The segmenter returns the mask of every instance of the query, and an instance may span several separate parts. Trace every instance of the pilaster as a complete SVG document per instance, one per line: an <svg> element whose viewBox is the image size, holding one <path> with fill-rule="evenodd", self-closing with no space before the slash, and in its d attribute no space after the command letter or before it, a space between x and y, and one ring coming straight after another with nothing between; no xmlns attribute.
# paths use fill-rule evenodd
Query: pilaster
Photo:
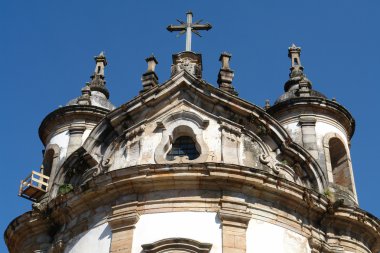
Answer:
<svg viewBox="0 0 380 253"><path fill-rule="evenodd" d="M222 243L223 253L242 253L246 252L246 232L249 222L251 218L251 214L247 210L247 204L239 201L223 198L220 203L221 207L218 213L220 219L222 224Z"/></svg>
<svg viewBox="0 0 380 253"><path fill-rule="evenodd" d="M82 145L82 136L86 128L85 127L85 126L74 124L69 128L69 135L70 135L68 147L67 152L67 156L68 156Z"/></svg>
<svg viewBox="0 0 380 253"><path fill-rule="evenodd" d="M299 119L299 123L301 127L303 147L307 150L308 150L311 155L316 159L318 159L318 156L317 141L315 128L316 124L316 118L313 116L300 116Z"/></svg>
<svg viewBox="0 0 380 253"><path fill-rule="evenodd" d="M135 226L139 219L139 215L137 212L137 202L128 203L112 207L112 213L108 220L110 226L112 231L112 235L110 251L112 253L130 253L132 250L133 235Z"/></svg>

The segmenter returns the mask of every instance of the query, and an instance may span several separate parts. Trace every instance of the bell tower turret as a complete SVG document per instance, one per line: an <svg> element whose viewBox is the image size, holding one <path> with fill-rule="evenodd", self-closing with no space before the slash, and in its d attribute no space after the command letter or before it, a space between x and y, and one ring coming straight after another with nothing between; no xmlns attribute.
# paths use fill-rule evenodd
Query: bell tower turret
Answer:
<svg viewBox="0 0 380 253"><path fill-rule="evenodd" d="M304 147L319 164L324 171L325 178L329 183L329 188L324 190L333 193L335 200L343 199L348 203L357 205L357 198L350 154L350 141L353 135L355 128L355 122L351 114L341 105L334 100L330 100L323 94L313 89L311 82L304 73L304 68L301 64L301 48L293 44L288 49L288 53L291 63L289 78L284 85L284 89L285 93L278 98L274 105L265 107L268 113L274 117L284 126L295 142Z"/></svg>
<svg viewBox="0 0 380 253"><path fill-rule="evenodd" d="M71 154L80 148L91 131L102 118L109 112L115 108L108 99L109 97L109 92L105 84L104 72L107 61L103 51L97 56L95 56L95 69L90 81L81 89L82 95L69 101L66 105L55 110L46 116L42 122L39 129L39 135L41 140L45 147L43 164L46 169L42 172L48 179L48 185L45 190L49 193L49 198L54 197L58 189L58 185L55 184L55 179L59 173L58 169Z"/></svg>

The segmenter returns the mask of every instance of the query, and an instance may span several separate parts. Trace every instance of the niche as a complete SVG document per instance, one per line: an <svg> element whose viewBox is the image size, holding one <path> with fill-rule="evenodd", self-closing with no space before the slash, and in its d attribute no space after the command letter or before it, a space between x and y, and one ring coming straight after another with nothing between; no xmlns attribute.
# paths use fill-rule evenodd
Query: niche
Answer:
<svg viewBox="0 0 380 253"><path fill-rule="evenodd" d="M349 189L351 192L353 189L350 168L350 164L347 152L344 145L340 139L335 137L330 139L328 143L329 147L329 152L331 165L331 169L334 183Z"/></svg>

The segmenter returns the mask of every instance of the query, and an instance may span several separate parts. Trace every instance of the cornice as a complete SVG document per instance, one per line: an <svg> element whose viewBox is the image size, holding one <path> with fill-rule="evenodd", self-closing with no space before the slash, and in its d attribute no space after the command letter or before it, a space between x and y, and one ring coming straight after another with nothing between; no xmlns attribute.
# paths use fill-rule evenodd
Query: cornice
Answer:
<svg viewBox="0 0 380 253"><path fill-rule="evenodd" d="M322 111L327 110L331 112L339 114L346 119L346 123L338 121L343 125L346 130L349 139L351 139L355 131L355 120L349 111L343 106L338 103L324 98L314 97L297 97L299 98L294 98L275 104L269 108L266 112L274 117L279 113L286 110L287 112L292 107L302 107L306 108L309 107L315 108Z"/></svg>
<svg viewBox="0 0 380 253"><path fill-rule="evenodd" d="M75 217L86 210L103 206L113 206L116 202L123 210L132 205L134 213L142 214L147 213L193 210L198 211L218 211L225 219L239 222L240 226L244 226L249 220L251 210L249 202L239 202L237 207L233 201L227 201L223 199L223 192L238 192L240 196L246 196L246 201L251 198L264 201L261 203L274 203L285 210L291 210L310 222L323 227L330 226L341 229L351 226L352 230L359 227L361 231L366 231L366 236L370 239L371 249L378 249L380 240L380 221L372 215L356 207L351 207L340 203L334 204L324 195L309 189L265 171L237 165L218 163L206 163L202 164L179 164L167 165L151 164L135 166L109 172L94 178L72 192L57 197L49 202L47 208L47 216L33 216L31 211L22 215L10 223L5 233L6 242L10 242L9 237L15 231L28 230L30 221L36 219L42 224L46 222L64 225L71 217ZM150 200L141 197L150 192L166 192L170 190L196 190L195 195L198 199L175 197ZM115 221L116 208L114 214L110 219L115 225L121 216L125 219L133 221L138 220L138 215L131 216L120 213ZM196 195L202 191L215 192L217 195ZM132 196L129 201L123 199L128 195ZM274 206L270 206L272 210Z"/></svg>
<svg viewBox="0 0 380 253"><path fill-rule="evenodd" d="M39 136L43 144L47 146L47 139L52 133L56 131L61 131L68 130L68 126L71 124L74 119L80 119L92 121L94 125L100 121L110 110L95 106L81 105L72 105L70 106L65 106L57 109L47 115L43 120L40 125L39 130Z"/></svg>

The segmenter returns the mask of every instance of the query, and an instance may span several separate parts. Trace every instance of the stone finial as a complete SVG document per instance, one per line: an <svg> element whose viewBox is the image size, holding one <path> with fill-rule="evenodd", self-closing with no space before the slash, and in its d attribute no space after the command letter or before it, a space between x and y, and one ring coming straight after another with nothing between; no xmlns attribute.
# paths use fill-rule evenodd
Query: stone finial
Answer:
<svg viewBox="0 0 380 253"><path fill-rule="evenodd" d="M91 94L91 90L89 86L91 84L87 83L85 87L81 89L82 94L78 99L77 103L79 104L77 105L91 105L91 100L90 98Z"/></svg>
<svg viewBox="0 0 380 253"><path fill-rule="evenodd" d="M147 72L155 72L155 68L158 63L158 62L154 56L153 53L152 55L145 59L145 60L148 64L148 67Z"/></svg>
<svg viewBox="0 0 380 253"><path fill-rule="evenodd" d="M301 65L300 56L301 52L301 48L296 46L294 43L288 49L288 57L291 58L291 67L299 66L303 67Z"/></svg>
<svg viewBox="0 0 380 253"><path fill-rule="evenodd" d="M230 69L229 64L229 62L232 56L230 53L224 52L222 53L221 54L221 55L219 59L220 62L221 60L222 65L222 69Z"/></svg>
<svg viewBox="0 0 380 253"><path fill-rule="evenodd" d="M220 57L219 60L222 64L220 71L219 71L217 83L218 83L220 89L230 93L237 96L238 94L235 90L232 84L233 76L234 78L234 71L230 68L229 63L230 59L232 55L226 52L223 52Z"/></svg>
<svg viewBox="0 0 380 253"><path fill-rule="evenodd" d="M140 92L141 93L145 92L156 86L158 86L158 77L155 72L155 68L158 63L158 62L154 56L152 54L151 56L145 59L145 60L148 64L148 66L147 71L143 74L141 78L142 82L143 88Z"/></svg>
<svg viewBox="0 0 380 253"><path fill-rule="evenodd" d="M265 103L264 109L267 110L271 107L270 105L270 101L271 100L267 99L266 98Z"/></svg>
<svg viewBox="0 0 380 253"><path fill-rule="evenodd" d="M109 92L105 85L106 83L104 75L105 66L107 66L107 61L103 51L99 54L99 55L94 57L96 64L94 72L92 76L91 77L92 81L91 79L89 86L91 91L96 91L102 93L108 100L109 96Z"/></svg>
<svg viewBox="0 0 380 253"><path fill-rule="evenodd" d="M103 51L99 54L99 55L94 57L96 64L94 72L94 74L99 75L105 76L104 75L104 70L106 65L107 67L107 61Z"/></svg>
<svg viewBox="0 0 380 253"><path fill-rule="evenodd" d="M286 92L292 89L296 89L300 92L301 96L305 96L310 92L312 85L310 81L306 78L306 76L303 71L304 69L301 63L300 54L301 56L301 48L296 46L297 45L293 44L288 48L288 56L291 60L291 65L290 69L289 80L285 83L284 88L285 92Z"/></svg>

